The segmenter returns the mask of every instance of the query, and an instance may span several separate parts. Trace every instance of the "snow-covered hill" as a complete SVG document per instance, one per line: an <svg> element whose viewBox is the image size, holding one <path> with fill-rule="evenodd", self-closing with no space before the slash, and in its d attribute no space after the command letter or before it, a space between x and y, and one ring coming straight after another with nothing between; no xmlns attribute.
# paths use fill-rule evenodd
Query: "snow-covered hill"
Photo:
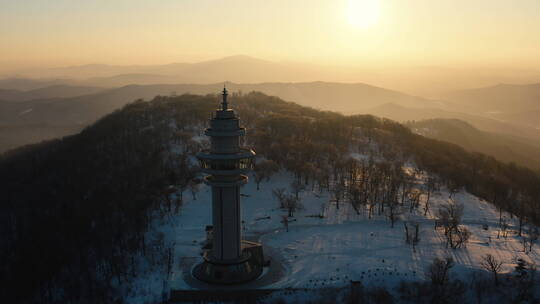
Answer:
<svg viewBox="0 0 540 304"><path fill-rule="evenodd" d="M493 277L480 266L488 253L503 264L500 271L508 273L513 270L516 257L522 256L530 270L539 261L536 246L527 255L523 251L523 241L533 245L538 234L533 223L540 223L540 177L535 172L479 154L470 153L456 146L417 135L398 123L363 115L348 116L306 108L258 93L234 96L234 105L249 131L244 144L254 148L260 158L249 184L242 188L244 234L247 240L260 240L271 263L265 274L248 287L278 290L267 301L280 301L281 295L290 303L306 301L344 302L353 281L362 283L366 294L418 303L418 297L423 297L423 302L432 302L435 296L466 295L467 299L480 297L478 291L489 291L492 296L483 299L505 302L531 297L529 281L538 285L538 278L531 280L532 270L525 281L522 276L499 274L501 284L495 288ZM85 302L89 299L101 302L152 303L165 301L171 290L200 290L208 287L190 277L191 267L200 260L201 247L205 239L205 226L211 224L210 189L202 184L193 156L208 144L201 133L218 99L214 96L182 95L174 97L157 97L150 102L137 101L109 115L77 135L24 148L5 155L0 164L2 192L0 230L5 232L0 253L5 262L1 268L6 301L29 303ZM444 278L445 288L435 281L431 271L435 258L451 256L455 264L450 270L451 279ZM273 190L285 189L287 205L295 198L295 189L300 189L299 196L302 207L286 218L290 210L281 210ZM464 205L463 216L456 221L443 221L439 208ZM405 241L405 222L411 232L418 223L420 240L415 249ZM257 188L255 181L269 167L274 173ZM445 236L451 236L454 249L447 248ZM506 239L498 230L508 226ZM458 247L455 238L469 241ZM423 213L429 196L429 212ZM523 236L515 235L522 227Z"/></svg>
<svg viewBox="0 0 540 304"><path fill-rule="evenodd" d="M487 271L481 267L484 255L491 254L502 263L502 274L514 271L518 257L532 264L540 264L540 250L536 246L526 255L521 239L517 234L517 219L503 213L503 217L509 224L510 234L503 238L499 228L499 211L492 205L464 191L452 193L444 187L432 195L430 201L430 210L425 217L422 210L415 209L411 213L405 205L393 229L386 215L376 213L370 220L367 208L357 212L349 202L343 201L337 206L330 193L309 188L300 193L303 209L296 212L294 217L289 219L289 232L285 228L282 217L288 214L286 210L279 209L279 203L272 194L272 189L289 188L294 179L291 173L282 170L268 181L263 181L258 191L253 180L242 188L242 202L245 238L261 240L265 248L265 252L282 271L270 278L260 278L265 283L255 288L293 288L308 289L296 297L287 297L290 303L312 300L321 288L340 288L349 286L351 280L360 281L365 287L384 287L396 293L401 281L417 282L429 280L428 269L434 258L451 257L455 263L452 272L453 277L461 280L468 286L473 286L476 281L489 279ZM142 303L163 291L165 295L170 289L200 289L189 275L190 266L200 261L201 247L206 237L204 227L211 224L211 191L209 186L202 186L195 199L190 192L184 193L184 204L180 212L156 223L153 230L162 232L168 243L174 243L174 272L167 282L163 282L163 275L142 276L135 286L136 292L131 300ZM446 248L443 229L435 229L436 211L442 206L452 202L464 205L464 212L461 223L472 233L466 247L456 249ZM420 241L415 248L405 242L405 232L404 223L420 223ZM425 188L425 176L416 176L415 187ZM148 278L154 278L153 284L149 284ZM141 298L141 293L147 296Z"/></svg>

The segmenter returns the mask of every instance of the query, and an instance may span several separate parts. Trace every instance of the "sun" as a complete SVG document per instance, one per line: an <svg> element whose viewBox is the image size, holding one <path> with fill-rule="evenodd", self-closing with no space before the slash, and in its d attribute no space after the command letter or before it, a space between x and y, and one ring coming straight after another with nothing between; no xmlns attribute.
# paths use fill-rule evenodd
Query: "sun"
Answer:
<svg viewBox="0 0 540 304"><path fill-rule="evenodd" d="M347 18L349 23L353 26L357 28L367 29L377 24L380 16L380 0L348 0L347 7Z"/></svg>

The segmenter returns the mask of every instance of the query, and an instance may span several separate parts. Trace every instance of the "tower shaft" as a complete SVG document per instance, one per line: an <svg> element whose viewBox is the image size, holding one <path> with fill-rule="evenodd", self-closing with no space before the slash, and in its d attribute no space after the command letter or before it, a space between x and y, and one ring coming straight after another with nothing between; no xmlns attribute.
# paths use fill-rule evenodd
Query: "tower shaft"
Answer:
<svg viewBox="0 0 540 304"><path fill-rule="evenodd" d="M239 186L228 187L214 186L212 189L212 215L214 231L213 238L213 256L217 259L224 261L238 259L241 255L241 241L242 237L241 230L241 217L240 194Z"/></svg>

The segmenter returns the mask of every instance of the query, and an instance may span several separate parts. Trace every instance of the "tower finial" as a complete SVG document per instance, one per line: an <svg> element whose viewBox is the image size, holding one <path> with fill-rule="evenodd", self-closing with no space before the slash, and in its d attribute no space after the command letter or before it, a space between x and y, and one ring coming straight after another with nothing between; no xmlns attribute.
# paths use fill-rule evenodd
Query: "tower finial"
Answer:
<svg viewBox="0 0 540 304"><path fill-rule="evenodd" d="M222 94L223 98L222 103L222 110L225 111L228 109L228 105L227 100L228 92L225 86L225 83L224 86Z"/></svg>

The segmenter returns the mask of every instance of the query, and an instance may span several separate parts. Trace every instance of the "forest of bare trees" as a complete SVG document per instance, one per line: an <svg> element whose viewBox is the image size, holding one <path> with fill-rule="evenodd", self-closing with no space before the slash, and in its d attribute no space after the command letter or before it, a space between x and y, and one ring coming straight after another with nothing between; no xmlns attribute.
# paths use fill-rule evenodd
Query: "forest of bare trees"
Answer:
<svg viewBox="0 0 540 304"><path fill-rule="evenodd" d="M217 96L182 95L174 97L157 97L150 102L137 101L107 116L77 135L17 149L2 155L0 161L0 187L3 197L0 204L0 259L0 296L8 302L35 303L81 303L85 299L103 302L118 300L110 281L125 282L137 274L131 258L135 255L145 256L166 272L170 271L171 248L165 248L165 243L149 244L145 236L154 215L162 216L181 210L184 190L196 197L200 176L191 156L202 147L190 138L202 130L217 101ZM308 189L329 192L336 207L350 203L358 213L365 212L369 219L375 214L387 217L393 227L403 213L417 211L436 216L447 238L448 246L455 248L465 245L469 233L460 224L459 202L438 210L431 210L429 202L431 196L441 185L453 190L463 189L492 203L501 210L519 218L529 249L539 234L527 228L527 223L540 223L540 176L533 171L511 164L505 164L485 155L467 152L457 146L415 135L401 124L367 115L348 116L306 108L258 93L233 96L234 106L250 131L245 142L265 158L256 165L254 175L257 186L281 169L291 172L295 179L288 189L272 189L281 206L291 218L302 206L300 193ZM353 159L348 157L350 151L371 152L370 159ZM421 241L414 234L414 223L406 223L411 230L410 243ZM424 178L425 182L419 185L413 181Z"/></svg>

